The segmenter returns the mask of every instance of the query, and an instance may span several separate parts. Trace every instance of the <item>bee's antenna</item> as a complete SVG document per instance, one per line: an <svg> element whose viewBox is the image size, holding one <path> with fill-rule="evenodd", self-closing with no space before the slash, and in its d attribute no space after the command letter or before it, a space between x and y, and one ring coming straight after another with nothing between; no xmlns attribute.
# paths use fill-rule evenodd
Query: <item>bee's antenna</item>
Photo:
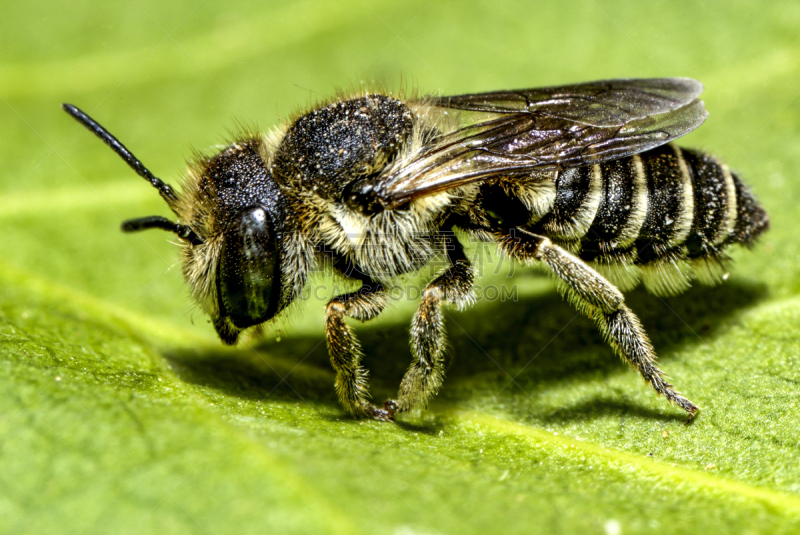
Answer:
<svg viewBox="0 0 800 535"><path fill-rule="evenodd" d="M77 107L70 104L65 103L61 106L66 112L98 137L120 156L136 173L150 182L159 192L162 197L172 209L178 200L172 187L153 175L151 171L144 166L119 140L88 115Z"/></svg>
<svg viewBox="0 0 800 535"><path fill-rule="evenodd" d="M202 244L203 240L188 226L173 222L168 219L161 216L148 216L124 221L121 226L122 232L135 232L152 228L156 228L175 233L179 237L196 246Z"/></svg>
<svg viewBox="0 0 800 535"><path fill-rule="evenodd" d="M134 171L154 186L173 211L178 199L172 187L156 177L114 136L87 114L75 106L65 103L61 106L66 112L98 137L123 159ZM124 221L121 228L125 232L134 232L152 228L158 228L172 232L193 245L200 245L204 241L189 227L169 220L160 216L151 216Z"/></svg>

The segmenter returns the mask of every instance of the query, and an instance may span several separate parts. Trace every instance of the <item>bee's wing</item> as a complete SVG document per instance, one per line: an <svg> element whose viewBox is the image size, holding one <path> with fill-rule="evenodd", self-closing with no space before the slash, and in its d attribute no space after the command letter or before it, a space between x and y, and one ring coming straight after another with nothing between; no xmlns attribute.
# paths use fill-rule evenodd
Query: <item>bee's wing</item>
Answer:
<svg viewBox="0 0 800 535"><path fill-rule="evenodd" d="M521 175L534 170L560 169L594 164L635 154L657 147L685 134L699 126L708 117L702 102L696 98L702 92L702 83L686 78L612 80L556 87L431 98L420 102L441 111L456 110L466 118L477 117L472 122L460 125L440 135L416 157L364 189L369 189L369 196L388 208L395 207L417 197L501 175Z"/></svg>

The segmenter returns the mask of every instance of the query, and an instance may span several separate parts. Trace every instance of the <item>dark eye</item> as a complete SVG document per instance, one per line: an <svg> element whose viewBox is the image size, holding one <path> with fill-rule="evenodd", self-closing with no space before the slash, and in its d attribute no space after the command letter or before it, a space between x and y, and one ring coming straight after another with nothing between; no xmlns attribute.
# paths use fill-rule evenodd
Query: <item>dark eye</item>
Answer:
<svg viewBox="0 0 800 535"><path fill-rule="evenodd" d="M279 287L277 243L273 225L266 210L259 206L244 209L230 221L225 231L217 279L220 315L229 318L237 328L242 329L264 322L274 316L278 309Z"/></svg>

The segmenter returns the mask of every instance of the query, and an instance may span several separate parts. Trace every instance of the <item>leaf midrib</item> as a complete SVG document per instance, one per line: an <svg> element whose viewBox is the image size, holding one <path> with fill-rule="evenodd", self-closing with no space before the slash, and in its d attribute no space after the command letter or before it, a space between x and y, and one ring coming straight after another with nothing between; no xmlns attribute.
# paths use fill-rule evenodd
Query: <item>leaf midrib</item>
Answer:
<svg viewBox="0 0 800 535"><path fill-rule="evenodd" d="M572 438L497 417L457 408L452 412L464 425L475 424L490 429L498 435L510 435L555 447L565 448L576 453L575 457L590 456L617 465L623 465L633 467L637 473L653 476L673 486L683 482L703 490L717 493L734 494L746 499L755 500L773 511L794 516L800 516L800 496L787 492L774 490L733 480L687 468L619 450ZM623 466L616 466L618 470L622 471Z"/></svg>

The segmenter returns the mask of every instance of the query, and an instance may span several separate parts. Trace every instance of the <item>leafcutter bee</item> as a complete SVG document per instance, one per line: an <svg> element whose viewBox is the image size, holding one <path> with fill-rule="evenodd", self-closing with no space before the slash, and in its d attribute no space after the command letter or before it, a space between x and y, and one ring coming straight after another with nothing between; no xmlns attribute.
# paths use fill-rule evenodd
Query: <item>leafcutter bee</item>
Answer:
<svg viewBox="0 0 800 535"><path fill-rule="evenodd" d="M158 228L175 233L182 242L183 272L195 300L210 317L223 343L235 344L245 330L258 330L298 299L313 268L323 262L362 284L358 290L334 297L326 304L326 335L339 401L351 414L390 421L395 413L425 406L443 382L445 338L442 305L465 307L474 302L474 271L455 233L495 244L505 255L523 264L539 264L552 273L566 299L594 321L610 346L658 392L693 416L699 408L670 385L656 365L656 354L638 318L626 305L622 292L641 282L655 295L675 294L688 288L693 279L713 284L725 278L726 247L736 243L748 246L770 225L766 213L727 165L702 152L680 148L670 142L698 127L708 116L699 98L703 85L688 78L600 81L566 86L441 97L406 98L378 92L336 97L296 117L269 134L245 133L215 155L198 157L189 168L179 192L157 178L111 134L77 107L64 104L66 112L93 132L157 189L178 220L153 216L123 222L124 232ZM429 263L436 256L448 263L425 287L411 325L411 362L395 398L380 406L371 405L361 347L344 318L366 321L379 315L389 303L388 289L394 280Z"/></svg>

